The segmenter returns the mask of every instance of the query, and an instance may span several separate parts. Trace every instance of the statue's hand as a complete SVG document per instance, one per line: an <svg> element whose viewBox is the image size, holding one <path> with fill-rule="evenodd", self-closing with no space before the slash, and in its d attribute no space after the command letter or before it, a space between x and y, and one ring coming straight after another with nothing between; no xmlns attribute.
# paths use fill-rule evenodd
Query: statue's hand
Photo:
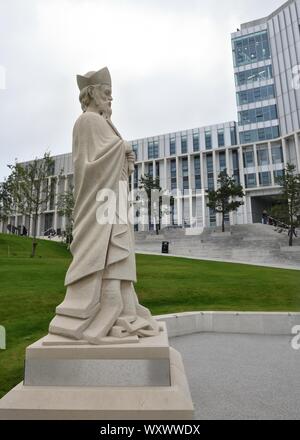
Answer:
<svg viewBox="0 0 300 440"><path fill-rule="evenodd" d="M125 147L125 154L127 155L133 151L131 145L126 141L124 141Z"/></svg>

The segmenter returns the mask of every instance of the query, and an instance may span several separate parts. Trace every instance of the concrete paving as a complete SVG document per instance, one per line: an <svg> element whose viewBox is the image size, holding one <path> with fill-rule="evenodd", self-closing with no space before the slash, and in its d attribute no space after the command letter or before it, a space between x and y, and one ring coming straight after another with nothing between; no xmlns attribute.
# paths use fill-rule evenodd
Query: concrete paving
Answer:
<svg viewBox="0 0 300 440"><path fill-rule="evenodd" d="M276 336L229 334L200 333L191 335L170 338L170 344L181 353L186 371L195 408L195 419L200 420L250 419L254 420L267 419L300 419L300 382L299 378L300 366L300 350L296 351L291 346L291 336Z"/></svg>

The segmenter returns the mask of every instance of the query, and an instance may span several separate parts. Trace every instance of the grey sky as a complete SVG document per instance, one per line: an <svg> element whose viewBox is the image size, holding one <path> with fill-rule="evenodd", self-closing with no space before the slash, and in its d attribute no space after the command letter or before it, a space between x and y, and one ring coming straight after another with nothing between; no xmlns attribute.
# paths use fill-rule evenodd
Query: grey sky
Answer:
<svg viewBox="0 0 300 440"><path fill-rule="evenodd" d="M75 76L91 70L97 70L107 65L111 71L113 83L113 121L125 139L132 139L236 119L236 113L230 35L241 23L265 16L282 4L280 0L54 0L0 0L0 87L4 85L1 77L5 68L5 89L0 89L0 180L9 173L6 164L41 156L48 148L53 155L71 151L71 135L74 122L81 110L78 100L78 93Z"/></svg>

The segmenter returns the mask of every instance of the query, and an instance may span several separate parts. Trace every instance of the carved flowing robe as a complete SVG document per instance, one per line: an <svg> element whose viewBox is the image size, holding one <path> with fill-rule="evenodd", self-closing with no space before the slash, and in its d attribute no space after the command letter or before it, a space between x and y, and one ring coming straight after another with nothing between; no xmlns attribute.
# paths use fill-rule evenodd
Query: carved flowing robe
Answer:
<svg viewBox="0 0 300 440"><path fill-rule="evenodd" d="M103 116L94 112L85 112L77 119L73 131L73 149L75 204L74 211L73 239L70 250L73 256L72 262L67 272L65 280L65 286L73 283L84 277L97 271L103 271L103 278L136 281L136 269L134 249L134 236L132 224L100 224L97 220L97 211L105 201L97 201L97 194L102 189L108 189L115 192L117 204L120 196L124 198L124 193L120 195L120 181L127 181L128 164L125 152L126 142L121 137L111 122L106 120ZM126 196L126 205L128 210L128 202Z"/></svg>

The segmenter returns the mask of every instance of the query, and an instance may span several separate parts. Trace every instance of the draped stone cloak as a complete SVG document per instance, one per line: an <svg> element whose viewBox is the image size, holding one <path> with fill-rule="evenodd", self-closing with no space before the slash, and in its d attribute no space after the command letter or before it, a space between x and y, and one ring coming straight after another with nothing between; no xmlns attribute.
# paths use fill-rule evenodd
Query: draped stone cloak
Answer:
<svg viewBox="0 0 300 440"><path fill-rule="evenodd" d="M100 190L107 189L115 191L117 204L120 196L119 183L123 179L126 183L127 189L127 176L128 164L125 152L126 144L110 121L106 120L103 116L94 112L85 112L77 119L73 131L74 194L75 198L73 236L73 240L70 248L73 258L65 278L65 286L69 285L86 276L98 271L103 271L103 278L136 281L136 269L134 249L134 237L132 224L99 224L96 217L98 209L105 201L97 201L97 195ZM126 205L128 210L127 190L126 188Z"/></svg>

